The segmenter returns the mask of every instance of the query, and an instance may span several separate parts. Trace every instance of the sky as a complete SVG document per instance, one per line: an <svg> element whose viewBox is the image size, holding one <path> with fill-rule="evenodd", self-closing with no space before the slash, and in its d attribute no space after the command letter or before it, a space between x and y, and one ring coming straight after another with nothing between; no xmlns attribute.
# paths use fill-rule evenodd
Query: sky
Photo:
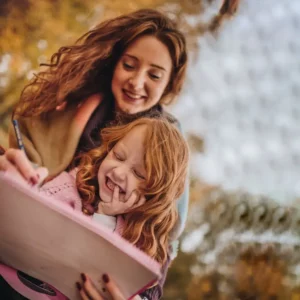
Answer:
<svg viewBox="0 0 300 300"><path fill-rule="evenodd" d="M300 0L294 0L252 0L243 2L236 17L227 23L217 38L207 36L199 40L199 50L198 59L190 61L187 84L178 102L171 110L180 120L185 131L202 136L205 142L204 153L193 154L190 173L207 183L221 185L223 189L231 191L246 191L256 195L266 195L282 203L290 203L300 196L300 76Z"/></svg>

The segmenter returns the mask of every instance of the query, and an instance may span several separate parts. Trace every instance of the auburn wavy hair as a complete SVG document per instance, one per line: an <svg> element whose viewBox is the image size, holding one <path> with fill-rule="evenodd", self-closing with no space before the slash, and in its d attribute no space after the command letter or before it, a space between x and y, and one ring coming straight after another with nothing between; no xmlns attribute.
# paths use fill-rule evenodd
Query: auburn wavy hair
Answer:
<svg viewBox="0 0 300 300"><path fill-rule="evenodd" d="M162 118L140 118L128 124L102 129L101 133L102 145L99 147L81 155L76 181L77 187L82 199L83 207L87 205L97 203L99 198L99 187L97 175L100 166L102 162L107 155L118 142L136 126L147 125L146 133L144 139L144 145L145 149L144 160L146 171L146 187L140 190L146 197L146 203L139 207L123 215L125 222L124 230L122 236L162 264L166 261L170 233L174 227L177 220L177 209L176 200L180 197L184 190L187 173L189 153L188 147L186 142L177 128L168 121Z"/></svg>
<svg viewBox="0 0 300 300"><path fill-rule="evenodd" d="M26 117L37 116L51 111L64 102L70 105L77 104L93 94L100 93L112 95L111 88L111 83L115 66L123 53L130 44L143 35L149 35L154 36L168 47L172 61L172 69L170 79L162 97L160 103L167 104L171 102L181 89L184 81L187 64L187 55L185 38L173 21L163 14L155 10L149 9L143 9L104 21L78 39L74 45L62 47L52 56L49 64L40 64L47 68L37 73L31 81L23 90L19 101L14 111L15 115Z"/></svg>

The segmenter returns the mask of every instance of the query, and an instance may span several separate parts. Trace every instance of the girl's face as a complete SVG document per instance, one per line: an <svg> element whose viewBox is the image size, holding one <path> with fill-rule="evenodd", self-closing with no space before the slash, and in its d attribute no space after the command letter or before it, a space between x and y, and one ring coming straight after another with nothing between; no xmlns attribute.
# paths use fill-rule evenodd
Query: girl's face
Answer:
<svg viewBox="0 0 300 300"><path fill-rule="evenodd" d="M124 138L120 140L108 154L101 164L98 172L99 194L101 201L106 202L111 202L114 188L117 184L120 192L119 197L120 201L125 202L135 189L136 190L144 185L145 185L146 171L144 163L144 156L145 150L143 146L146 129L146 125L141 125L133 128Z"/></svg>
<svg viewBox="0 0 300 300"><path fill-rule="evenodd" d="M113 75L112 84L112 91L114 96L117 109L125 112L131 114L137 113L149 109L158 103L162 96L169 82L172 69L172 60L168 48L156 38L152 36L142 36L131 44L124 52L117 64Z"/></svg>

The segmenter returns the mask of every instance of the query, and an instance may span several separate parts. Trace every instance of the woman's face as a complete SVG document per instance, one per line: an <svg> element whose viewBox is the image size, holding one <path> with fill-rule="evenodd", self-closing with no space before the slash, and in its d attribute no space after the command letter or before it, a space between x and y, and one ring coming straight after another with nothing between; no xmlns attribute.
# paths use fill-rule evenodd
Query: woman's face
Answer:
<svg viewBox="0 0 300 300"><path fill-rule="evenodd" d="M131 44L124 52L117 64L113 75L112 84L112 91L114 96L117 109L130 114L134 114L149 109L157 104L161 98L169 82L172 69L172 60L168 48L154 36L142 36Z"/></svg>
<svg viewBox="0 0 300 300"><path fill-rule="evenodd" d="M111 202L114 189L116 185L119 187L119 200L123 202L129 198L133 191L143 187L145 185L146 171L144 163L144 155L145 151L144 146L144 140L146 129L146 125L141 125L133 128L124 138L120 140L108 154L101 164L98 172L99 194L101 201L106 202Z"/></svg>

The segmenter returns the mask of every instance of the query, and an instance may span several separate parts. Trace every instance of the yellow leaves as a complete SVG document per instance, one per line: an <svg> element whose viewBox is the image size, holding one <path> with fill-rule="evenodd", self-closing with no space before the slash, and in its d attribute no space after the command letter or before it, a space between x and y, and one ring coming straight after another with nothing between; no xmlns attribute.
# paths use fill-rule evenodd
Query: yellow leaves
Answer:
<svg viewBox="0 0 300 300"><path fill-rule="evenodd" d="M129 1L109 0L108 1L104 1L102 2L106 10L112 11L118 14L120 13L124 13L143 8L156 8L166 2L167 1L159 0L149 0Z"/></svg>
<svg viewBox="0 0 300 300"><path fill-rule="evenodd" d="M4 53L10 51L14 51L15 49L19 49L21 48L23 44L23 40L22 36L15 32L13 28L8 28L6 27L1 33L1 38L2 42L1 49Z"/></svg>
<svg viewBox="0 0 300 300"><path fill-rule="evenodd" d="M12 58L8 70L2 74L0 72L0 82L8 82L4 90L0 88L0 112L4 106L1 102L9 103L8 107L11 108L12 102L16 102L22 89L27 81L27 77L36 69L41 62L49 61L51 55L57 51L59 47L72 44L85 32L98 23L105 19L141 8L158 8L166 12L171 13L174 19L179 21L179 25L181 29L187 37L188 41L188 45L195 45L194 41L196 36L207 28L199 23L198 14L202 12L202 3L218 2L217 1L201 0L133 0L129 1L113 0L95 0L91 1L73 0L9 0L7 13L0 15L0 64L3 54L9 54ZM195 18L192 24L189 23L190 17ZM45 47L40 47L42 41ZM192 36L191 40L188 36ZM2 119L0 125L2 125Z"/></svg>

